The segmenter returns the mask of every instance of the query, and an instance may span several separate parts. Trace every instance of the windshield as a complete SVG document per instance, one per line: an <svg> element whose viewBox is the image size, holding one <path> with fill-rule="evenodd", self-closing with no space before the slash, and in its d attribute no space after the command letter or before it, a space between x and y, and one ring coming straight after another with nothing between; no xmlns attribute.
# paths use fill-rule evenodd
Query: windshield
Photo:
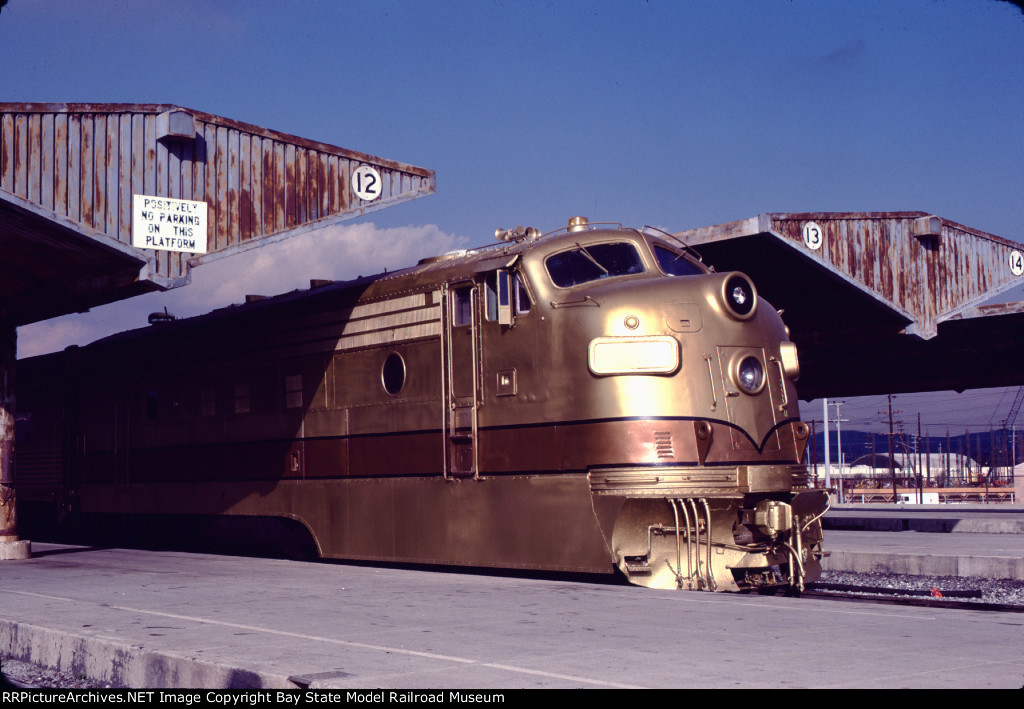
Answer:
<svg viewBox="0 0 1024 709"><path fill-rule="evenodd" d="M608 277L643 273L645 269L639 253L633 244L624 242L593 244L583 246L577 243L574 249L553 255L546 260L547 270L554 284L559 287L568 287Z"/></svg>
<svg viewBox="0 0 1024 709"><path fill-rule="evenodd" d="M660 266L665 273L672 276L691 275L700 275L706 272L702 268L690 260L683 254L675 252L662 246L654 245L654 252Z"/></svg>

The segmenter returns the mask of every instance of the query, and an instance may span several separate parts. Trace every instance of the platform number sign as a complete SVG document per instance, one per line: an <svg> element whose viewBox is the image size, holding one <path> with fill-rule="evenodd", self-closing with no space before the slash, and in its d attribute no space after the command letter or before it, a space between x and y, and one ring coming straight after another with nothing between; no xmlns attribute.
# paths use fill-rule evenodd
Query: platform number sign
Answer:
<svg viewBox="0 0 1024 709"><path fill-rule="evenodd" d="M353 172L352 181L352 185L353 191L358 198L364 201L372 201L381 196L383 186L381 177L378 171L370 165L361 165Z"/></svg>
<svg viewBox="0 0 1024 709"><path fill-rule="evenodd" d="M820 226L815 222L811 221L804 224L802 232L803 241L806 247L811 250L817 250L821 248L823 241L823 232Z"/></svg>
<svg viewBox="0 0 1024 709"><path fill-rule="evenodd" d="M1024 255L1018 250L1013 250L1010 255L1009 262L1011 272L1015 276L1021 276L1024 272Z"/></svg>

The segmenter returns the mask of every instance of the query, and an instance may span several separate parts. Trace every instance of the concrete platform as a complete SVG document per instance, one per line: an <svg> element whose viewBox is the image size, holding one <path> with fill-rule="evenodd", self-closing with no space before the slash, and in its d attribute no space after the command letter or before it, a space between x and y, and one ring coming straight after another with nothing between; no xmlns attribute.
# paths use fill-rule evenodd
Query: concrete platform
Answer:
<svg viewBox="0 0 1024 709"><path fill-rule="evenodd" d="M1024 581L1024 534L998 534L982 533L960 534L906 531L891 533L872 531L842 531L830 530L825 532L825 546L832 554L823 561L823 568L844 571L897 573L901 574L1001 578Z"/></svg>
<svg viewBox="0 0 1024 709"><path fill-rule="evenodd" d="M1024 503L1005 504L920 505L912 504L852 504L834 505L824 520L824 528L828 530L910 531L942 533L1024 534Z"/></svg>
<svg viewBox="0 0 1024 709"><path fill-rule="evenodd" d="M832 554L823 561L823 568L846 571L948 576L971 576L1024 580L1024 505L839 505L830 510L824 520L826 547Z"/></svg>
<svg viewBox="0 0 1024 709"><path fill-rule="evenodd" d="M530 578L190 554L36 544L32 559L3 562L0 568L0 654L135 688L182 687L223 688L406 688L855 687L1020 687L1024 682L1024 615L1008 613L934 610L811 599L653 590L577 579ZM889 554L888 540L981 539L980 535L837 533L838 551L869 543Z"/></svg>

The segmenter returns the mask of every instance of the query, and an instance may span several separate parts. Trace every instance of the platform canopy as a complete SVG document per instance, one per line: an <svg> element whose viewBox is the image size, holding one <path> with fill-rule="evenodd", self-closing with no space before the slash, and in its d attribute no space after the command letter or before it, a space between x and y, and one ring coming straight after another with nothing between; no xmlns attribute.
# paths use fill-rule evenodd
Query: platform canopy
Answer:
<svg viewBox="0 0 1024 709"><path fill-rule="evenodd" d="M22 325L155 290L164 290L186 284L195 265L433 193L436 181L433 171L176 106L155 104L68 104L0 103L0 318Z"/></svg>
<svg viewBox="0 0 1024 709"><path fill-rule="evenodd" d="M760 294L783 313L799 352L802 373L796 387L804 400L828 396L847 396L1024 385L1024 301L986 306L987 301L1024 283L1023 245L922 212L883 212L879 213L770 213L739 221L678 233L678 237L694 247L717 271L740 270L751 276Z"/></svg>

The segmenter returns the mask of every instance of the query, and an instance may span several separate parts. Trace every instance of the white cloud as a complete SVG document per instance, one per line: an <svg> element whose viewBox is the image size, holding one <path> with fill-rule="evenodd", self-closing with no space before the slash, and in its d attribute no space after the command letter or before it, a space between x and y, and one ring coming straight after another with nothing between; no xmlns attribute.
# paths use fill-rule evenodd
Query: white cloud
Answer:
<svg viewBox="0 0 1024 709"><path fill-rule="evenodd" d="M371 223L329 227L291 238L269 246L206 264L193 271L192 283L181 291L179 303L186 307L201 306L198 312L240 301L248 294L271 295L308 287L310 279L342 280L412 265L421 258L460 247L463 241L431 225L379 229Z"/></svg>
<svg viewBox="0 0 1024 709"><path fill-rule="evenodd" d="M71 344L90 341L96 339L93 333L93 328L80 317L70 316L55 319L20 328L18 332L18 357L32 356L60 350Z"/></svg>
<svg viewBox="0 0 1024 709"><path fill-rule="evenodd" d="M193 270L191 284L163 293L150 294L95 309L90 313L67 316L19 328L18 357L27 357L59 350L71 344L83 345L116 332L146 326L148 313L166 310L179 317L198 315L223 306L242 302L247 294L272 295L308 287L311 279L343 280L413 265L421 258L468 246L465 238L445 233L434 225L415 225L382 229L371 223L325 227L247 252L207 263Z"/></svg>

